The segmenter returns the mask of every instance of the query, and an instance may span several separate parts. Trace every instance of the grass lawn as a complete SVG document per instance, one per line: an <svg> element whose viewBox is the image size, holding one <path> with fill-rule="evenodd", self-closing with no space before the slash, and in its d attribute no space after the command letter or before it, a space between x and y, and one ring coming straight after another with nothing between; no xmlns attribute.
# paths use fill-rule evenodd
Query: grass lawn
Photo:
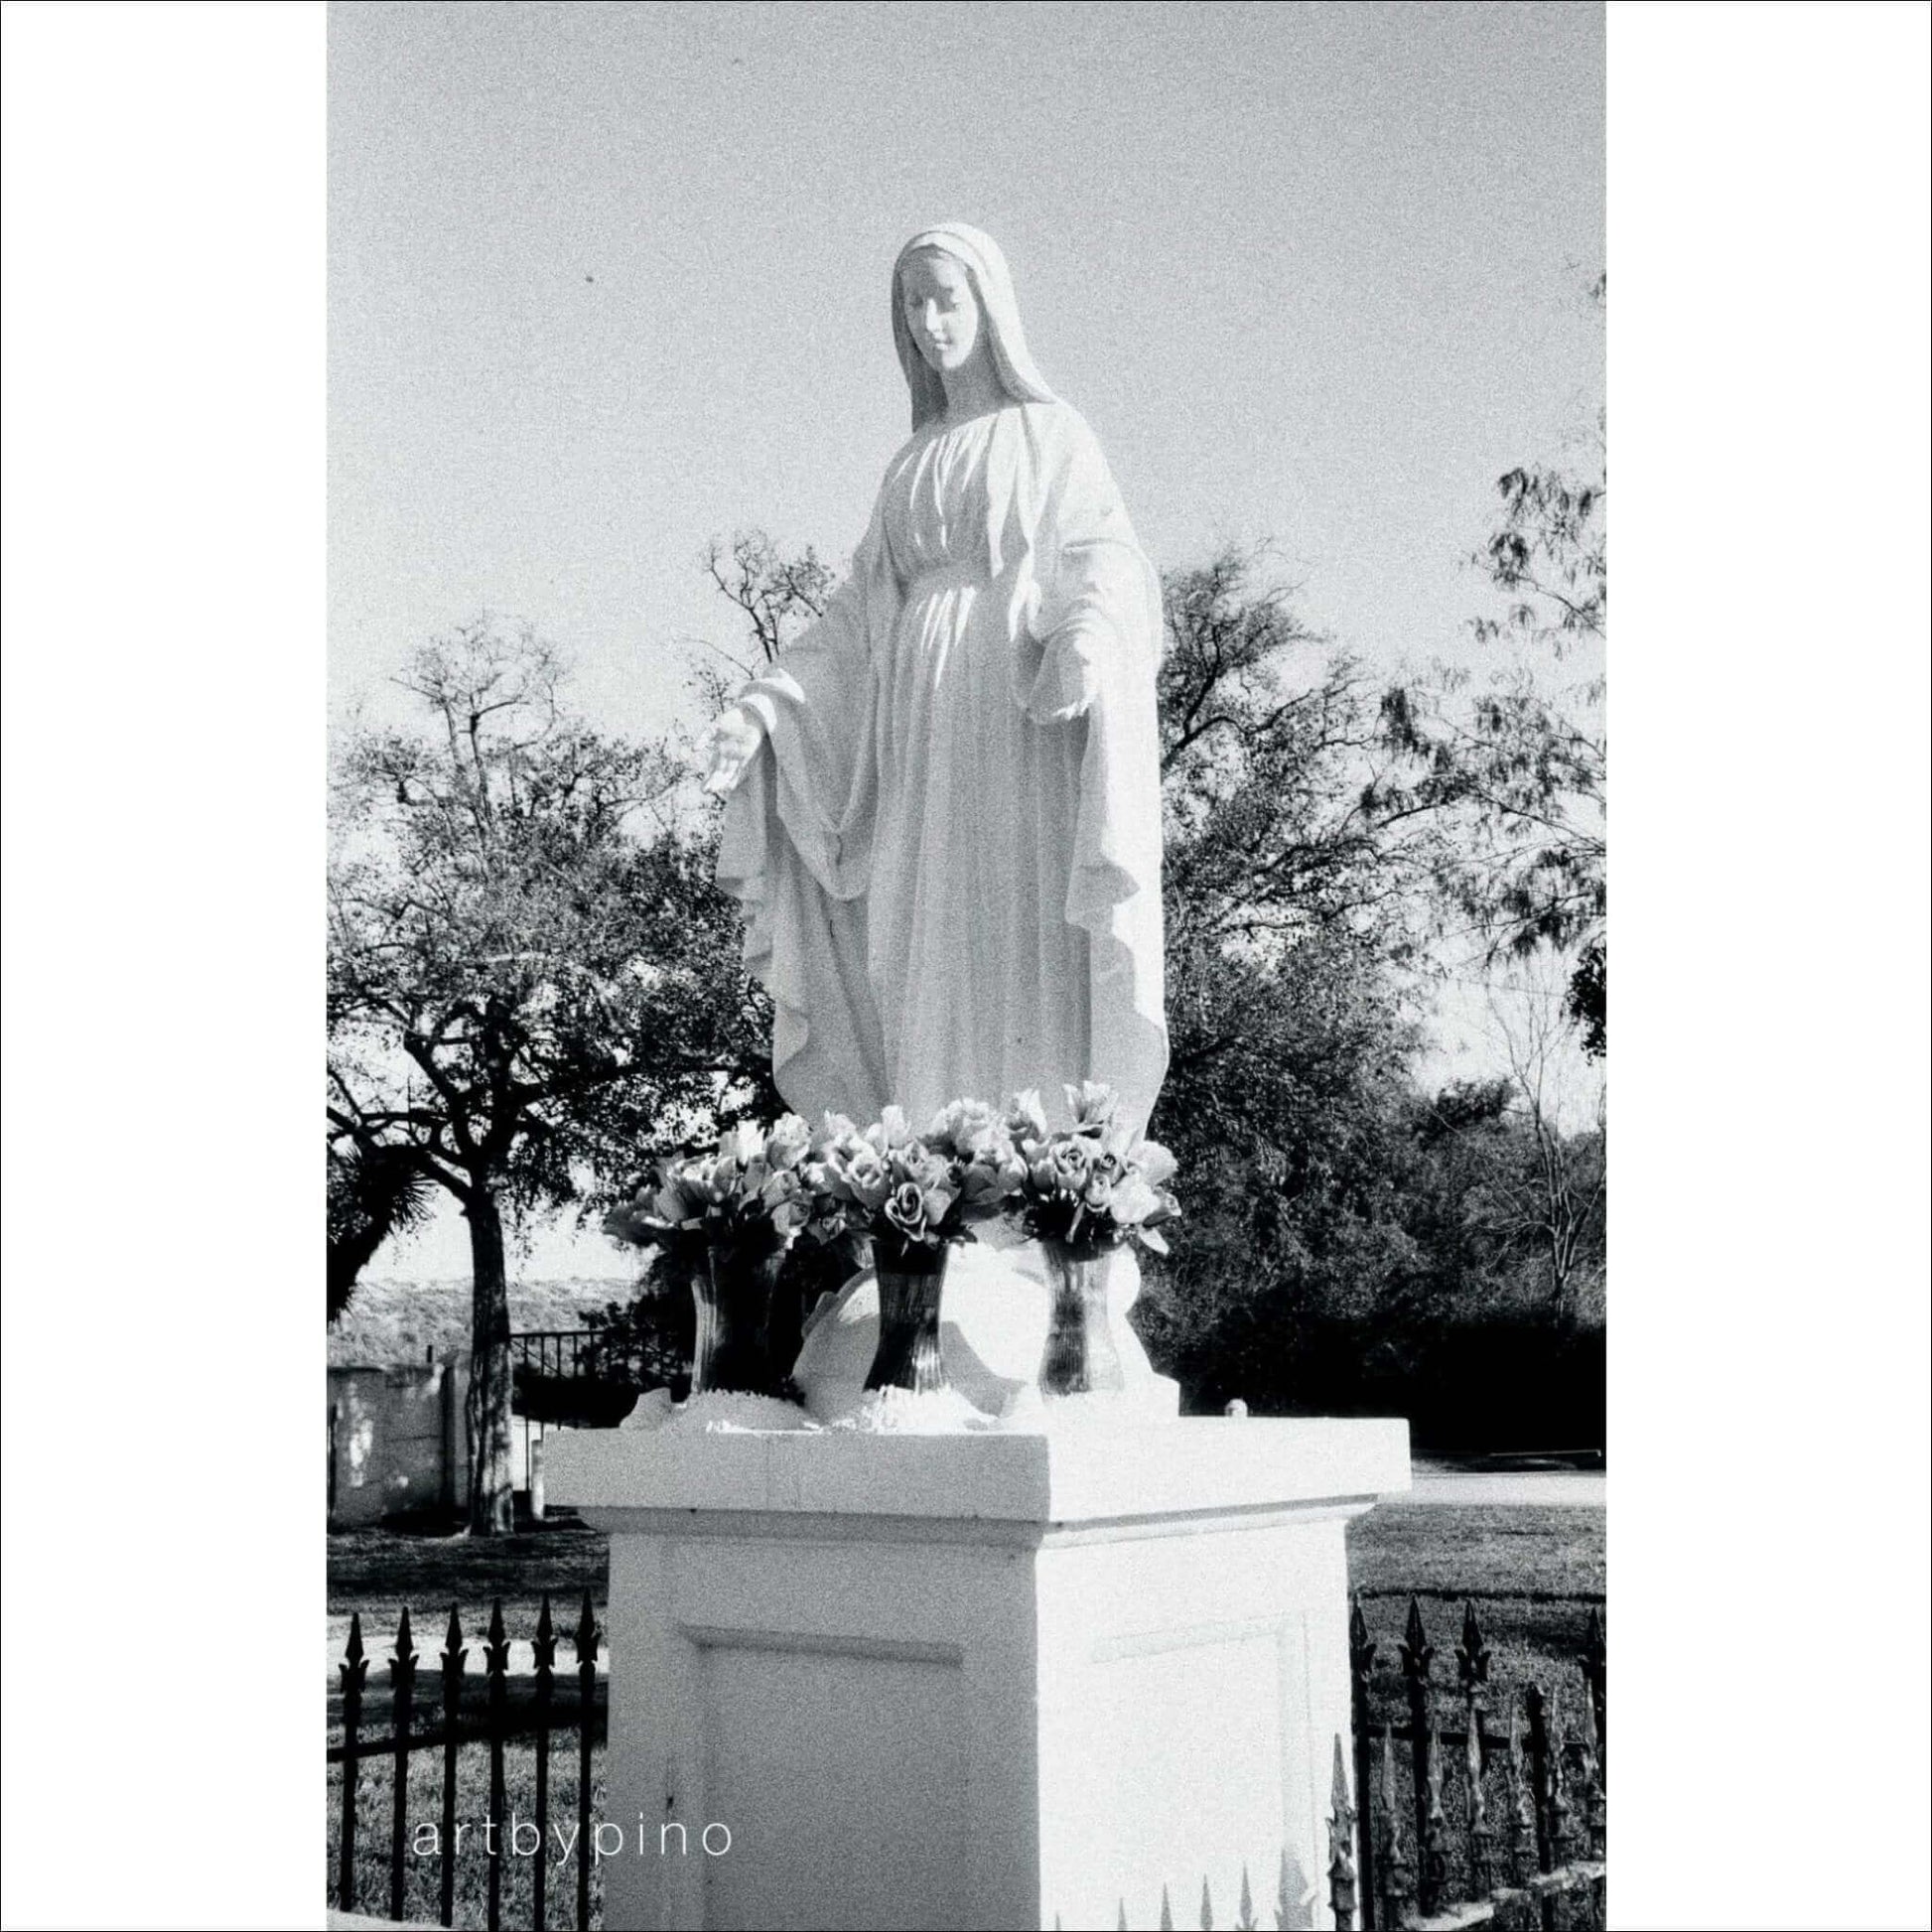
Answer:
<svg viewBox="0 0 1932 1932"><path fill-rule="evenodd" d="M517 1844L501 1862L501 1923L507 1927L534 1927L534 1867L541 1858L546 1873L545 1926L576 1927L578 1761L575 1734L562 1733L553 1748L549 1777L550 1837L538 1855L534 1831L519 1833ZM441 1863L434 1838L413 1836L426 1827L441 1828L442 1754L426 1751L409 1759L408 1832L404 1857L403 1916L418 1922L436 1923L440 1909ZM488 1815L488 1762L486 1749L472 1745L459 1752L457 1818L462 1825L454 1887L454 1924L479 1928L486 1923L487 1863L479 1829ZM362 1763L358 1774L355 1910L377 1918L389 1917L393 1761L375 1760ZM526 1740L505 1746L506 1817L527 1820L535 1817L535 1752ZM337 1897L342 1771L332 1764L328 1772L326 1895L333 1904ZM602 1742L593 1755L592 1821L603 1815ZM594 1858L591 1878L591 1924L602 1923L602 1873Z"/></svg>
<svg viewBox="0 0 1932 1932"><path fill-rule="evenodd" d="M1488 1507L1388 1503L1353 1521L1348 1530L1350 1582L1360 1594L1370 1636L1377 1644L1370 1695L1376 1718L1400 1723L1407 1709L1398 1648L1412 1594L1419 1601L1427 1637L1435 1649L1434 1680L1439 1689L1454 1692L1463 1600L1472 1599L1482 1636L1490 1651L1490 1682L1499 1689L1536 1682L1557 1692L1562 1709L1578 1712L1585 1682L1580 1665L1589 1611L1605 1612L1605 1514L1590 1508ZM1445 1703L1445 1721L1451 1721L1452 1697ZM1505 1708L1498 1694L1491 1707Z"/></svg>
<svg viewBox="0 0 1932 1932"><path fill-rule="evenodd" d="M386 1658L400 1608L409 1606L417 1651L440 1646L451 1604L459 1606L467 1638L474 1642L487 1623L492 1598L502 1597L506 1628L512 1637L529 1637L535 1628L541 1597L547 1590L560 1638L575 1630L584 1591L590 1591L601 1624L608 1590L608 1538L572 1517L557 1516L541 1527L498 1538L409 1535L372 1528L328 1535L328 1605L333 1624L360 1611L365 1643L378 1661ZM575 1662L575 1650L566 1642L560 1646L560 1661Z"/></svg>
<svg viewBox="0 0 1932 1932"><path fill-rule="evenodd" d="M1496 1684L1537 1680L1558 1688L1566 1706L1584 1681L1578 1668L1588 1611L1605 1603L1605 1521L1603 1512L1587 1508L1490 1507L1387 1503L1352 1522L1348 1532L1350 1575L1378 1648L1374 1666L1376 1707L1402 1708L1398 1651L1410 1595L1418 1596L1436 1657L1436 1683L1453 1688L1463 1598L1473 1598ZM328 1580L333 1643L352 1610L361 1611L364 1639L372 1658L371 1691L381 1679L399 1610L409 1604L417 1649L432 1664L452 1602L461 1607L473 1675L481 1666L480 1641L493 1597L501 1596L509 1635L526 1639L534 1630L541 1594L549 1590L560 1638L574 1630L583 1592L589 1589L601 1624L608 1586L608 1546L604 1535L562 1516L543 1527L505 1538L426 1537L363 1529L329 1536ZM567 1640L558 1652L565 1670L576 1660Z"/></svg>

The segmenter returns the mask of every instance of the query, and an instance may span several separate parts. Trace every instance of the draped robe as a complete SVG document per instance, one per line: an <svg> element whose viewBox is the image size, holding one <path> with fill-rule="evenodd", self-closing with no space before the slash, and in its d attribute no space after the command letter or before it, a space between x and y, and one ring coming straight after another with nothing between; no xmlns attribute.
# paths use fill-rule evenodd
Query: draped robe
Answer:
<svg viewBox="0 0 1932 1932"><path fill-rule="evenodd" d="M785 1102L811 1120L830 1109L866 1122L897 1101L919 1123L955 1096L999 1102L1018 1087L1037 1086L1056 1125L1066 1123L1061 1083L1108 1082L1130 1127L1144 1128L1166 1072L1159 760L1155 685L1162 631L1160 589L1092 435L1074 410L1059 401L1017 401L965 424L927 423L894 458L848 576L822 614L738 700L763 723L767 739L727 803L717 877L745 908L747 962L773 999L773 1075Z"/></svg>

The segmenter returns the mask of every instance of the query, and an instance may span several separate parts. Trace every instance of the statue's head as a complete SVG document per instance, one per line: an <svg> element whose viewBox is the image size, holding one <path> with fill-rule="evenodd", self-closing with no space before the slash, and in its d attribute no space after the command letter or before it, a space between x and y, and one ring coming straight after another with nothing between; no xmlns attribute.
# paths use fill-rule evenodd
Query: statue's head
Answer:
<svg viewBox="0 0 1932 1932"><path fill-rule="evenodd" d="M901 316L917 351L928 368L947 373L961 372L986 353L981 308L968 264L934 244L915 248L902 258L897 279Z"/></svg>
<svg viewBox="0 0 1932 1932"><path fill-rule="evenodd" d="M911 395L913 427L917 427L946 410L943 375L967 369L977 356L988 357L1005 393L1021 401L1052 401L1053 397L1027 350L1007 261L990 236L964 223L948 223L919 231L900 250L893 272L893 330L899 358Z"/></svg>

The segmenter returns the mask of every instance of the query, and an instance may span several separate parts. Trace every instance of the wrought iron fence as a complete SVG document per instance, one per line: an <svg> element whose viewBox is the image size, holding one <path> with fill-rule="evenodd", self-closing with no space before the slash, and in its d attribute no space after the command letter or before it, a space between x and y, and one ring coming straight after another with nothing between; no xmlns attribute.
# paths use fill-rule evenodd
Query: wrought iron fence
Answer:
<svg viewBox="0 0 1932 1932"><path fill-rule="evenodd" d="M548 1595L543 1597L532 1646L532 1673L512 1682L501 1601L496 1600L483 1645L483 1702L465 1698L467 1649L457 1607L453 1606L440 1658L440 1723L416 1726L418 1665L407 1608L402 1609L388 1672L387 1732L367 1737L362 1730L369 1660L356 1613L341 1665L341 1741L328 1747L327 1762L342 1768L334 1891L341 1910L358 1910L358 1789L364 1764L387 1761L392 1781L388 1823L387 1917L403 1919L407 1877L426 1819L410 1826L409 1764L412 1754L441 1758L441 1780L435 1827L440 1924L455 1924L456 1882L462 1840L458 1810L460 1754L469 1746L487 1751L484 1910L489 1932L500 1932L508 1856L505 1746L528 1740L534 1749L534 1808L538 1855L518 1860L530 1872L532 1924L545 1927L552 1804L553 1737L575 1756L575 1925L588 1932L592 1922L593 1749L603 1736L607 1702L597 1674L598 1627L587 1591L574 1634L576 1695L558 1696L555 1632Z"/></svg>
<svg viewBox="0 0 1932 1932"><path fill-rule="evenodd" d="M616 1360L597 1327L588 1325L579 1328L514 1331L509 1338L514 1412L521 1429L523 1451L523 1488L528 1492L532 1514L541 1518L544 1512L538 1449L554 1427L616 1427L634 1403L639 1389L623 1363Z"/></svg>
<svg viewBox="0 0 1932 1932"><path fill-rule="evenodd" d="M594 1353L597 1334L588 1326L568 1329L525 1330L513 1331L510 1337L511 1362L539 1375L561 1378L580 1375L588 1371L587 1353Z"/></svg>
<svg viewBox="0 0 1932 1932"><path fill-rule="evenodd" d="M1452 1709L1461 1722L1445 1726L1439 1714L1435 1648L1428 1639L1419 1599L1411 1596L1404 1633L1397 1646L1409 1722L1375 1724L1370 1675L1377 1650L1357 1596L1350 1617L1353 1789L1343 1739L1336 1737L1329 1823L1329 1893L1337 1928L1382 1932L1487 1925L1555 1932L1588 1932L1604 1923L1606 1855L1606 1654L1601 1616L1590 1609L1581 1661L1587 1690L1569 1728L1555 1691L1535 1682L1505 1691L1506 1714L1493 1710L1488 1653L1471 1600L1464 1603Z"/></svg>
<svg viewBox="0 0 1932 1932"><path fill-rule="evenodd" d="M1601 1615L1591 1608L1579 1661L1587 1689L1572 1728L1567 1727L1556 1691L1539 1684L1492 1686L1489 1654L1471 1601L1465 1599L1454 1690L1435 1684L1436 1650L1427 1637L1419 1598L1410 1597L1406 1629L1396 1648L1406 1723L1378 1717L1371 1691L1375 1644L1357 1595L1350 1612L1351 1737L1333 1739L1326 1877L1329 1908L1340 1932L1456 1932L1490 1926L1501 1932L1602 1932L1606 1902L1605 1653ZM1311 1922L1284 1852L1266 1920L1257 1909L1249 1871L1244 1867L1231 1915L1203 1876L1193 1925L1245 1932ZM1174 1887L1163 1886L1156 1921L1163 1932L1177 1926ZM1149 1919L1132 1915L1123 1897L1115 1920L1120 1932ZM1449 1725L1443 1724L1438 1697L1452 1698ZM1192 1911L1191 1881L1179 1888L1183 1911Z"/></svg>
<svg viewBox="0 0 1932 1932"><path fill-rule="evenodd" d="M1500 1932L1599 1932L1606 1920L1606 1655L1601 1615L1591 1608L1580 1661L1587 1690L1569 1721L1554 1690L1537 1683L1496 1688L1473 1602L1465 1601L1452 1690L1435 1683L1436 1652L1414 1596L1397 1650L1407 1723L1377 1720L1370 1687L1377 1652L1358 1596L1350 1611L1351 1738L1334 1738L1327 1876L1330 1908L1340 1932L1426 1932L1492 1925ZM575 1737L575 1926L588 1932L592 1922L593 1749L602 1736L606 1707L596 1666L599 1633L588 1592L574 1633L576 1697L557 1697L556 1641L547 1594L541 1604L527 1689L512 1676L499 1598L483 1645L484 1693L481 1721L464 1698L467 1647L453 1607L441 1659L441 1725L413 1726L418 1660L405 1608L389 1663L388 1734L361 1735L368 1662L355 1615L341 1670L342 1738L327 1754L343 1770L335 1892L344 1910L357 1908L358 1769L373 1759L392 1763L387 1916L403 1918L409 1840L408 1757L441 1753L438 1847L440 1923L455 1923L459 1753L469 1745L488 1750L485 1915L489 1932L500 1932L503 1908L506 1743L532 1740L538 1857L529 1860L532 1924L545 1926L553 1734ZM1238 1932L1261 1925L1246 1871L1231 1922ZM1285 1856L1272 1915L1276 1927L1296 1922ZM1215 1903L1203 1878L1197 1923L1215 1926ZM1174 1905L1164 1887L1159 1907L1161 1932L1173 1932ZM1448 1725L1438 1697L1451 1701Z"/></svg>

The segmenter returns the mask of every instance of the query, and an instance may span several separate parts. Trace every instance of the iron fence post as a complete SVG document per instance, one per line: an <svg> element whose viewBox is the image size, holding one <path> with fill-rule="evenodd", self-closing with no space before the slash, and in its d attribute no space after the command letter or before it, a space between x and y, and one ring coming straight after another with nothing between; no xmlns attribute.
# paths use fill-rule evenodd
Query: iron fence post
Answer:
<svg viewBox="0 0 1932 1932"><path fill-rule="evenodd" d="M1355 1814L1349 1800L1346 1763L1341 1737L1337 1733L1334 1742L1329 1839L1330 1856L1328 1869L1331 1908L1338 1932L1352 1932L1356 1900L1356 1870L1353 1853ZM1246 1875L1244 1870L1243 1903L1247 1906ZM1251 1910L1244 1913L1252 1924Z"/></svg>
<svg viewBox="0 0 1932 1932"><path fill-rule="evenodd" d="M1357 1796L1358 1867L1360 1875L1360 1904L1363 1932L1376 1932L1375 1851L1373 1837L1369 1693L1372 1663L1377 1647L1369 1638L1358 1592L1351 1600L1349 1639L1351 1682L1351 1735L1355 1767L1355 1789Z"/></svg>
<svg viewBox="0 0 1932 1932"><path fill-rule="evenodd" d="M392 1660L389 1666L393 1696L393 1795L390 1858L389 1917L398 1921L404 1917L404 1852L407 1830L409 1733L411 1724L414 1681L418 1657L413 1645L407 1605L401 1611Z"/></svg>
<svg viewBox="0 0 1932 1932"><path fill-rule="evenodd" d="M1584 1667L1588 1686L1588 1696L1593 1722L1598 1782L1606 1788L1606 1650L1602 1619L1596 1607L1591 1607L1587 1625Z"/></svg>
<svg viewBox="0 0 1932 1932"><path fill-rule="evenodd" d="M1529 1714L1529 1745L1531 1780L1539 1870L1549 1872L1553 1865L1549 1813L1550 1795L1550 1755L1545 1694L1539 1685L1532 1683L1526 1689L1526 1702Z"/></svg>
<svg viewBox="0 0 1932 1932"><path fill-rule="evenodd" d="M500 1932L503 1852L500 1840L505 1818L504 1718L508 1648L500 1598L495 1598L484 1644L489 1786L488 1791L488 1828L485 1833L487 1932Z"/></svg>
<svg viewBox="0 0 1932 1932"><path fill-rule="evenodd" d="M548 1592L543 1593L533 1648L535 1683L535 1820L539 1835L539 1847L532 1873L534 1926L541 1932L546 1923L547 1848L549 1841L549 1798L548 1785L552 1681L556 1641Z"/></svg>
<svg viewBox="0 0 1932 1932"><path fill-rule="evenodd" d="M1432 1830L1430 1822L1433 1721L1431 1716L1433 1649L1425 1634L1418 1596L1411 1596L1404 1639L1398 1645L1408 1695L1415 1830L1419 1863L1419 1905L1424 1916L1430 1915L1436 1907L1436 1875L1431 1868Z"/></svg>
<svg viewBox="0 0 1932 1932"><path fill-rule="evenodd" d="M1593 1714L1593 1697L1584 1700L1579 1751L1583 1775L1583 1796L1587 1857L1598 1861L1605 1857L1606 1810L1600 1767L1600 1754Z"/></svg>
<svg viewBox="0 0 1932 1932"><path fill-rule="evenodd" d="M579 1765L577 1910L579 1932L590 1932L590 1860L592 1785L591 1764L598 1631L588 1589L584 1594L579 1624L574 1636L579 1684L580 1725L580 1761Z"/></svg>
<svg viewBox="0 0 1932 1932"><path fill-rule="evenodd" d="M1411 1869L1404 1847L1394 1767L1395 1755L1391 1728L1384 1725L1381 1781L1382 1840L1378 1873L1381 1889L1381 1924L1387 1932L1401 1932L1407 1921L1407 1906L1414 1893Z"/></svg>
<svg viewBox="0 0 1932 1932"><path fill-rule="evenodd" d="M359 1614L353 1613L344 1661L339 1667L343 1689L345 1754L343 1764L342 1827L339 1845L338 1896L340 1909L351 1913L355 1908L354 1874L358 1771L357 1733L361 1699L367 1668L359 1625Z"/></svg>
<svg viewBox="0 0 1932 1932"><path fill-rule="evenodd" d="M441 1925L448 1927L454 1924L454 1902L459 1707L466 1653L457 1606L453 1603L441 1660L444 1734L440 1892L439 1909Z"/></svg>
<svg viewBox="0 0 1932 1932"><path fill-rule="evenodd" d="M1515 1885L1526 1885L1535 1867L1534 1842L1536 1834L1535 1815L1523 1747L1519 1715L1512 1702L1505 1768L1508 1800L1511 1874Z"/></svg>
<svg viewBox="0 0 1932 1932"><path fill-rule="evenodd" d="M1478 1624L1471 1599L1465 1599L1461 1637L1455 1652L1459 1687L1464 1710L1465 1731L1464 1773L1467 1781L1466 1808L1469 1843L1469 1871L1472 1899L1485 1898L1494 1880L1483 1783L1486 1761L1484 1722L1490 1655Z"/></svg>

